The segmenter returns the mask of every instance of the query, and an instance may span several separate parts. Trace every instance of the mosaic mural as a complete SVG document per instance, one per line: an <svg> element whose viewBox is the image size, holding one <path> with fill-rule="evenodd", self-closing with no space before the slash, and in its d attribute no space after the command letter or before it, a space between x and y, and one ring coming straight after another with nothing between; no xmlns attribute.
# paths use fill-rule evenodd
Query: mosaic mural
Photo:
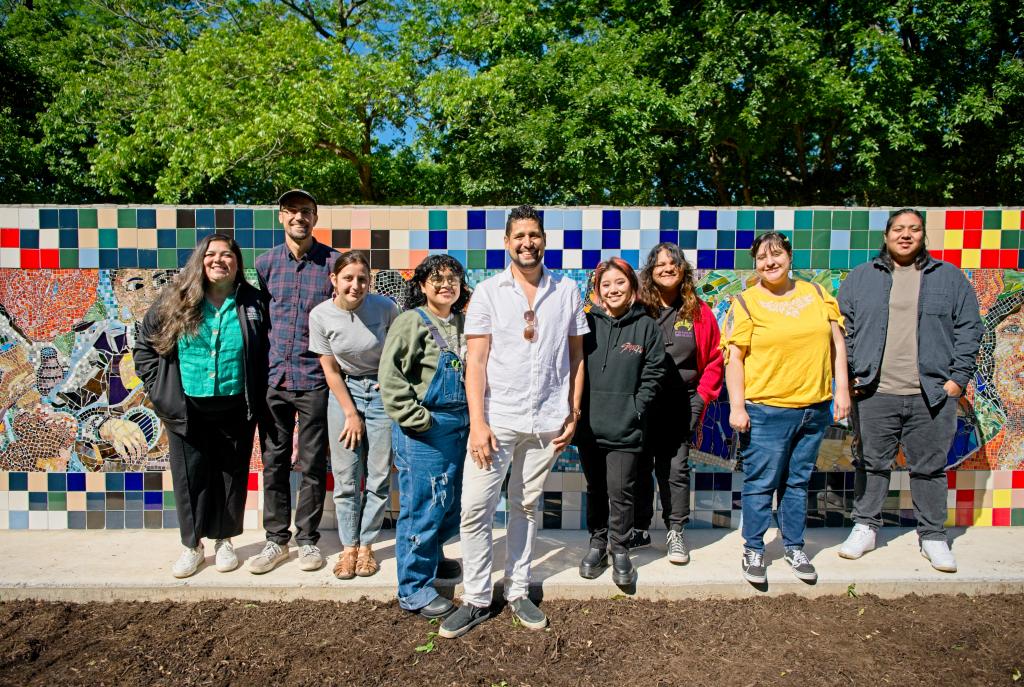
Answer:
<svg viewBox="0 0 1024 687"><path fill-rule="evenodd" d="M137 322L201 237L216 230L229 233L241 244L246 264L284 238L271 208L5 208L0 208L0 527L176 527L166 459L166 437L135 372L131 353ZM986 329L977 373L960 404L957 437L950 451L950 524L1024 524L1024 285L1021 210L928 209L929 250L963 268L978 294ZM754 279L747 250L757 232L776 228L792 237L796 277L817 282L834 294L850 269L876 253L888 209L545 209L548 244L545 263L576 281L585 297L589 271L600 259L619 254L637 267L651 246L662 240L677 241L698 269L699 289L721 321L731 298ZM374 268L374 289L402 302L411 268L429 253L447 252L466 264L471 286L507 264L502 244L505 209L321 208L317 239L341 249L367 251ZM705 526L736 526L739 488L733 483L727 403L711 405L696 440L694 518ZM810 521L824 526L848 524L851 432L837 425L831 428L820 452L812 497L819 503ZM560 458L545 490L545 527L580 527L584 487L576 453L570 449ZM890 522L904 524L913 519L905 473L896 473L885 512ZM259 474L252 473L249 527L260 507ZM261 467L256 447L251 467Z"/></svg>

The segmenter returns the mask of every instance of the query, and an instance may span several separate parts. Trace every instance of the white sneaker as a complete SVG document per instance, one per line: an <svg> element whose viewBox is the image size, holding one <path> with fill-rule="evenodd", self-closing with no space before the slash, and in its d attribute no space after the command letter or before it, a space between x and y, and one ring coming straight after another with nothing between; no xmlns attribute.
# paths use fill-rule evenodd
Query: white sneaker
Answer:
<svg viewBox="0 0 1024 687"><path fill-rule="evenodd" d="M218 539L215 544L215 556L216 570L220 572L228 572L238 568L239 562L230 539Z"/></svg>
<svg viewBox="0 0 1024 687"><path fill-rule="evenodd" d="M947 541L943 540L921 540L921 553L925 558L929 560L933 568L940 571L953 573L957 571L957 567L955 559L948 545Z"/></svg>
<svg viewBox="0 0 1024 687"><path fill-rule="evenodd" d="M298 556L299 568L304 571L316 571L324 565L325 560L319 548L315 545L307 544L300 547Z"/></svg>
<svg viewBox="0 0 1024 687"><path fill-rule="evenodd" d="M250 572L254 574L263 574L273 569L280 563L289 559L289 549L287 544L280 545L275 542L268 540L260 553L248 559L247 566Z"/></svg>
<svg viewBox="0 0 1024 687"><path fill-rule="evenodd" d="M876 543L876 531L868 525L862 524L855 524L847 539L844 541L839 550L839 556L846 559L858 559L865 553L875 549Z"/></svg>
<svg viewBox="0 0 1024 687"><path fill-rule="evenodd" d="M201 541L196 548L185 547L182 552L179 558L172 567L172 574L177 578L187 578L194 574L202 563L204 562L205 556L203 545Z"/></svg>

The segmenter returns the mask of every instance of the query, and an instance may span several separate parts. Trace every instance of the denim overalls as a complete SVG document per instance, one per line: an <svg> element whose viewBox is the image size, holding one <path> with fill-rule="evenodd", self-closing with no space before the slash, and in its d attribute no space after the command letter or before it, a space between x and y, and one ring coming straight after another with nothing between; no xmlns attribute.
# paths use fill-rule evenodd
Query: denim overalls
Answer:
<svg viewBox="0 0 1024 687"><path fill-rule="evenodd" d="M441 351L436 372L421 403L431 414L431 427L422 433L404 431L396 422L392 430L394 461L399 476L400 512L396 529L396 557L398 568L398 594L400 607L409 610L416 610L428 604L439 595L432 585L443 544L458 534L460 524L462 480L469 426L462 362L449 346L427 315L418 307L418 313Z"/></svg>

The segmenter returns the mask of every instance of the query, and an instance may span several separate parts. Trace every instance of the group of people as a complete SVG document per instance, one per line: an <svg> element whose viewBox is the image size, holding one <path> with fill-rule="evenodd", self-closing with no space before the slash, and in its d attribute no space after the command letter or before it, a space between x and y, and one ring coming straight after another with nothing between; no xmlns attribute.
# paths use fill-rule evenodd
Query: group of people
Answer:
<svg viewBox="0 0 1024 687"><path fill-rule="evenodd" d="M240 565L230 539L241 532L250 454L257 425L262 439L266 544L246 565L252 574L266 573L290 557L292 470L300 473L294 520L299 568L314 571L326 563L317 545L330 457L341 552L332 572L340 579L372 575L379 569L372 550L385 518L392 464L397 471L400 494L395 549L400 607L440 622L439 636L456 638L489 617L492 596L493 520L507 479L507 518L504 596L523 627L544 628L548 618L528 596L539 502L553 462L571 441L578 447L587 483L586 517L591 540L578 568L582 578L597 578L609 567L618 586L637 582L628 551L650 544L654 482L658 483L669 561L685 565L691 557L685 534L690 502L689 444L706 406L727 386L731 427L738 433L745 477L742 495L743 576L754 584L767 581L764 536L771 524L775 498L785 560L799 579L816 580L815 568L803 550L808 484L826 427L850 416L856 434L854 527L839 554L854 559L873 549L893 460L901 443L907 458L922 554L939 570L956 571L945 533L945 456L955 432L957 399L972 377L982 331L975 294L958 268L928 256L923 216L907 208L891 215L879 256L849 273L835 299L824 288L791 278L792 247L784 234L765 232L752 243L757 282L734 298L721 333L715 315L697 294L692 269L674 242L655 245L639 275L619 257L605 260L594 269L590 308L585 307L575 282L544 268L544 217L529 205L511 209L504 229L509 268L469 289L462 264L449 255L430 255L415 269L403 313L390 298L370 293L370 265L360 252L339 253L315 240L317 200L304 190L291 190L278 199L286 241L257 258L258 289L244 279L241 250L226 234L208 235L141 322L135 348L135 366L167 431L183 551L171 572L185 578L206 561L202 538L214 540L216 569L227 572ZM463 577L462 605L437 594L434 581ZM462 562L444 557L443 545L460 536ZM291 461L298 418L297 461Z"/></svg>

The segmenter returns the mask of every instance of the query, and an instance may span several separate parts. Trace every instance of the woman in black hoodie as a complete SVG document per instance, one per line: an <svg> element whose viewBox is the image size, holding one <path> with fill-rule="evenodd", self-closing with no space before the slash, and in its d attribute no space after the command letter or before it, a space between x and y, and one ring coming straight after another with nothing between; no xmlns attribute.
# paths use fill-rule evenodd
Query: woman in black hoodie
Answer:
<svg viewBox="0 0 1024 687"><path fill-rule="evenodd" d="M635 571L629 558L627 546L633 525L633 492L637 462L643 450L644 420L647 407L655 396L664 372L664 348L657 324L637 298L638 280L632 267L619 257L599 263L593 274L595 304L587 315L590 332L583 337L586 373L580 425L576 435L587 483L587 520L591 538L589 551L580 563L580 576L589 579L597 578L608 565L607 548L612 552L613 583L624 587L635 582Z"/></svg>

